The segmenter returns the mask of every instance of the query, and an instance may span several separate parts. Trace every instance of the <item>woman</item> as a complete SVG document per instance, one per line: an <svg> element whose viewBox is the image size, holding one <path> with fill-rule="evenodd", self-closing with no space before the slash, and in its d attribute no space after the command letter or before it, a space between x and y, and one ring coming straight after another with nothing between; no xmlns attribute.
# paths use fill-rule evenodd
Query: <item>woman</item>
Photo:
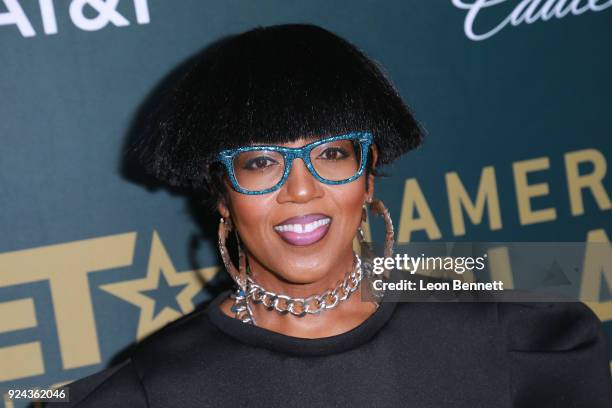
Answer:
<svg viewBox="0 0 612 408"><path fill-rule="evenodd" d="M423 132L381 70L353 46L326 30L310 25L284 25L255 29L224 40L197 56L151 120L151 128L135 148L149 172L169 184L200 189L208 193L211 207L220 212L219 246L226 268L236 283L235 293L223 292L205 309L194 312L169 325L140 344L126 362L69 385L72 407L320 406L437 407L609 407L612 400L606 339L596 316L581 303L397 303L360 300L367 263L353 251L353 238L359 237L365 204L384 216L387 226L386 245L391 246L393 232L388 212L374 196L375 169L421 144ZM228 254L226 239L235 234L239 253L235 264Z"/></svg>

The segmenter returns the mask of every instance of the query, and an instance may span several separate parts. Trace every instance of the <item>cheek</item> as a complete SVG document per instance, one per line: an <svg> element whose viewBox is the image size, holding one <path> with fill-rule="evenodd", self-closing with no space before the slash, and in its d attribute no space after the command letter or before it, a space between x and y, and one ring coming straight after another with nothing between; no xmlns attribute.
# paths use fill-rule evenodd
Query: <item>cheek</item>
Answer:
<svg viewBox="0 0 612 408"><path fill-rule="evenodd" d="M261 236L263 229L270 215L270 209L273 205L273 198L268 195L255 195L251 196L233 192L230 196L231 208L232 217L237 227L241 233L242 238L248 240L255 238L256 239Z"/></svg>
<svg viewBox="0 0 612 408"><path fill-rule="evenodd" d="M362 209L366 196L365 183L360 179L352 183L330 189L330 194L333 198L336 204L337 210L343 221L343 232L353 234L361 222Z"/></svg>
<svg viewBox="0 0 612 408"><path fill-rule="evenodd" d="M273 221L278 221L279 215L283 210L283 205L277 203L275 194L253 195L245 195L232 191L230 195L230 209L232 218L239 231L242 241L252 252L261 256L280 249L276 247L271 248L261 243L273 242L277 238L272 228ZM334 218L334 238L328 244L326 250L337 251L339 247L344 247L351 244L357 229L361 223L362 208L366 195L365 182L362 178L351 183L337 186L325 186L325 192L319 202L309 203L309 209L318 210L328 213ZM294 215L287 212L287 216Z"/></svg>

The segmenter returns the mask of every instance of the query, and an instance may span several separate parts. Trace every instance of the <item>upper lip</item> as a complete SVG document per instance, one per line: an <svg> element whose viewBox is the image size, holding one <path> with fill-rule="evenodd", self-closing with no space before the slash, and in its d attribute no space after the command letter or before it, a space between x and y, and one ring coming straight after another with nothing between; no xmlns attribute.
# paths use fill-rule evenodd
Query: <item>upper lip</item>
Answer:
<svg viewBox="0 0 612 408"><path fill-rule="evenodd" d="M280 223L275 225L275 227L283 225L292 224L305 224L326 218L332 218L326 214L318 213L309 213L311 214L302 215L291 217L286 219Z"/></svg>

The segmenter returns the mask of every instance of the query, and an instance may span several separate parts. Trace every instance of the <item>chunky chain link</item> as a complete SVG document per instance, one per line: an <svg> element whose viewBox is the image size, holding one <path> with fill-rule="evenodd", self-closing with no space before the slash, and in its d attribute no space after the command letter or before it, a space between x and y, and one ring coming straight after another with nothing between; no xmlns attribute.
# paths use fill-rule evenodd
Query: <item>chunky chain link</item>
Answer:
<svg viewBox="0 0 612 408"><path fill-rule="evenodd" d="M262 303L268 310L275 310L282 314L289 313L299 317L309 314L317 314L324 310L334 308L341 302L349 298L351 294L357 290L363 277L361 258L354 252L354 265L353 270L349 271L341 282L332 290L328 290L321 294L317 295L313 295L306 298L295 298L269 291L265 289L254 281L251 277L247 277L247 291L246 298L250 298L256 304Z"/></svg>

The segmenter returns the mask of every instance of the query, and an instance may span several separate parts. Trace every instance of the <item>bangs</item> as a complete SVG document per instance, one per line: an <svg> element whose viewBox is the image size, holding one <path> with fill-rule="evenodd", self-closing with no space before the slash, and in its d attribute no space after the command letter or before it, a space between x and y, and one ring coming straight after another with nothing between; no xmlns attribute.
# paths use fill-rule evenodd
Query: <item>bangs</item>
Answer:
<svg viewBox="0 0 612 408"><path fill-rule="evenodd" d="M176 186L205 187L209 168L220 150L252 144L282 144L305 138L318 138L358 131L370 131L374 136L374 143L379 147L379 164L386 164L421 143L423 132L396 91L377 65L349 43L332 33L314 25L293 24L254 29L245 33L227 38L205 49L195 56L186 72L169 91L149 120L146 131L133 147L145 169L159 179Z"/></svg>

